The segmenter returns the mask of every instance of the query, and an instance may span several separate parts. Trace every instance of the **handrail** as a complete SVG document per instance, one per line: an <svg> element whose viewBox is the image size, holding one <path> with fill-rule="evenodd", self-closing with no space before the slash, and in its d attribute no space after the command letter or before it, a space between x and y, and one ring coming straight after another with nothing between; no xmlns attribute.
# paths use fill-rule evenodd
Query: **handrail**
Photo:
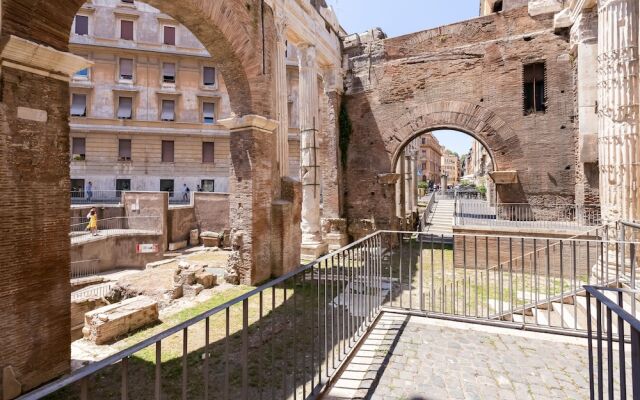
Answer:
<svg viewBox="0 0 640 400"><path fill-rule="evenodd" d="M613 288L604 286L586 285L584 287L588 294L594 297L626 322L632 326L635 330L640 331L640 321L604 294L601 292L607 291L612 292L632 294L635 295L640 294L640 290L621 288Z"/></svg>

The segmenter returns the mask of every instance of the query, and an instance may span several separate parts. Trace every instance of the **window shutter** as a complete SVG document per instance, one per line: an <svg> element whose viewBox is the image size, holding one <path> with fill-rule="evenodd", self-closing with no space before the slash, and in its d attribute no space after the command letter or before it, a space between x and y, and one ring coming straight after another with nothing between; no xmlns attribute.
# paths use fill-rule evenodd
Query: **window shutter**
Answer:
<svg viewBox="0 0 640 400"><path fill-rule="evenodd" d="M73 138L72 145L72 153L75 155L85 155L85 138Z"/></svg>
<svg viewBox="0 0 640 400"><path fill-rule="evenodd" d="M121 39L128 40L133 40L134 36L134 22L132 21L125 20L121 20Z"/></svg>
<svg viewBox="0 0 640 400"><path fill-rule="evenodd" d="M206 86L210 86L215 85L215 68L211 67L204 67L203 70L203 84Z"/></svg>
<svg viewBox="0 0 640 400"><path fill-rule="evenodd" d="M176 38L176 29L175 27L165 26L164 29L164 44L169 45L175 45L176 43L175 36Z"/></svg>
<svg viewBox="0 0 640 400"><path fill-rule="evenodd" d="M215 158L214 155L214 142L203 142L202 152L204 153L202 155L203 163L214 163Z"/></svg>
<svg viewBox="0 0 640 400"><path fill-rule="evenodd" d="M161 120L166 121L174 121L175 119L175 102L172 100L163 100L162 103L162 109Z"/></svg>
<svg viewBox="0 0 640 400"><path fill-rule="evenodd" d="M122 58L121 60L120 58L120 77L124 79L132 79L133 75L133 60L131 59Z"/></svg>
<svg viewBox="0 0 640 400"><path fill-rule="evenodd" d="M88 35L89 32L88 27L89 23L89 19L88 16L78 15L76 16L75 25L75 33L79 35Z"/></svg>
<svg viewBox="0 0 640 400"><path fill-rule="evenodd" d="M173 83L175 82L176 72L176 64L174 63L163 63L163 81L166 82Z"/></svg>
<svg viewBox="0 0 640 400"><path fill-rule="evenodd" d="M203 115L204 123L214 123L215 121L215 104L213 103L203 103Z"/></svg>
<svg viewBox="0 0 640 400"><path fill-rule="evenodd" d="M132 117L132 98L130 97L120 97L119 100L119 105L118 109L117 118L122 119L131 119Z"/></svg>
<svg viewBox="0 0 640 400"><path fill-rule="evenodd" d="M73 94L72 97L71 116L86 116L86 95L82 94Z"/></svg>
<svg viewBox="0 0 640 400"><path fill-rule="evenodd" d="M174 162L174 142L172 141L162 141L162 162Z"/></svg>
<svg viewBox="0 0 640 400"><path fill-rule="evenodd" d="M131 140L129 139L120 139L119 142L119 156L121 160L131 160Z"/></svg>

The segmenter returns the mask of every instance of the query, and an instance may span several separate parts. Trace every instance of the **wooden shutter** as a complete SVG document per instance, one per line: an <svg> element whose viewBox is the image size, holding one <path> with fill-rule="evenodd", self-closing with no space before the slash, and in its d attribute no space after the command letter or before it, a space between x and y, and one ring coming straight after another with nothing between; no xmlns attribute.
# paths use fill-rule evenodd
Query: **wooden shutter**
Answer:
<svg viewBox="0 0 640 400"><path fill-rule="evenodd" d="M125 20L121 20L121 39L128 40L133 40L134 38L134 22L132 21Z"/></svg>
<svg viewBox="0 0 640 400"><path fill-rule="evenodd" d="M202 153L202 162L205 163L214 163L215 159L214 154L214 142L203 142Z"/></svg>
<svg viewBox="0 0 640 400"><path fill-rule="evenodd" d="M175 41L176 35L176 27L166 26L164 28L164 44L168 45L172 45L172 46L176 44L176 39Z"/></svg>
<svg viewBox="0 0 640 400"><path fill-rule="evenodd" d="M133 75L133 59L121 58L120 61L120 78L123 79L132 79Z"/></svg>
<svg viewBox="0 0 640 400"><path fill-rule="evenodd" d="M203 104L203 117L204 123L214 123L215 121L215 103L206 102L204 103Z"/></svg>
<svg viewBox="0 0 640 400"><path fill-rule="evenodd" d="M175 102L172 100L163 100L162 103L162 107L161 120L166 121L174 121L175 119Z"/></svg>
<svg viewBox="0 0 640 400"><path fill-rule="evenodd" d="M88 35L89 31L89 20L88 16L78 15L77 15L75 19L75 33L79 35Z"/></svg>
<svg viewBox="0 0 640 400"><path fill-rule="evenodd" d="M211 67L204 67L203 70L203 84L206 86L210 86L215 85L215 68Z"/></svg>
<svg viewBox="0 0 640 400"><path fill-rule="evenodd" d="M163 63L163 81L169 83L173 83L175 82L176 72L176 64L174 63Z"/></svg>
<svg viewBox="0 0 640 400"><path fill-rule="evenodd" d="M162 141L162 162L174 162L174 142L172 141Z"/></svg>
<svg viewBox="0 0 640 400"><path fill-rule="evenodd" d="M119 142L119 156L120 160L131 160L131 140L129 139L120 139Z"/></svg>

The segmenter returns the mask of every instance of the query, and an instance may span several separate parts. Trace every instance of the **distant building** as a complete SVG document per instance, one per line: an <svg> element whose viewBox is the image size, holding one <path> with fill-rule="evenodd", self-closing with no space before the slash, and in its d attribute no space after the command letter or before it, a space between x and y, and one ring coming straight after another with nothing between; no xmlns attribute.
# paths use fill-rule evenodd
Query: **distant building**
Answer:
<svg viewBox="0 0 640 400"><path fill-rule="evenodd" d="M448 184L453 185L457 184L460 179L461 168L459 156L449 150L443 152L441 159L441 165L442 173L447 175L448 179Z"/></svg>
<svg viewBox="0 0 640 400"><path fill-rule="evenodd" d="M443 149L438 140L434 137L432 133L426 133L419 138L418 151L418 159L419 171L421 171L420 180L427 182L438 183L440 182L441 168L441 162Z"/></svg>

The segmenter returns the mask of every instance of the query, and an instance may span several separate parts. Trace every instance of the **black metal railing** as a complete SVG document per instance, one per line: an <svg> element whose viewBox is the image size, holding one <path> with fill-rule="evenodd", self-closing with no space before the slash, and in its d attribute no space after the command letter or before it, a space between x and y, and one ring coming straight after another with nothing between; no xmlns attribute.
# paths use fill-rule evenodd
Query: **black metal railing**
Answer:
<svg viewBox="0 0 640 400"><path fill-rule="evenodd" d="M638 292L633 290L617 288L590 286L585 286L588 304L587 313L587 318L592 319L595 310L595 331L589 324L588 333L588 348L590 399L604 399L606 394L607 399L626 399L629 392L633 399L640 399L640 321L629 310L625 310L625 295L635 297ZM596 304L591 304L593 298Z"/></svg>

